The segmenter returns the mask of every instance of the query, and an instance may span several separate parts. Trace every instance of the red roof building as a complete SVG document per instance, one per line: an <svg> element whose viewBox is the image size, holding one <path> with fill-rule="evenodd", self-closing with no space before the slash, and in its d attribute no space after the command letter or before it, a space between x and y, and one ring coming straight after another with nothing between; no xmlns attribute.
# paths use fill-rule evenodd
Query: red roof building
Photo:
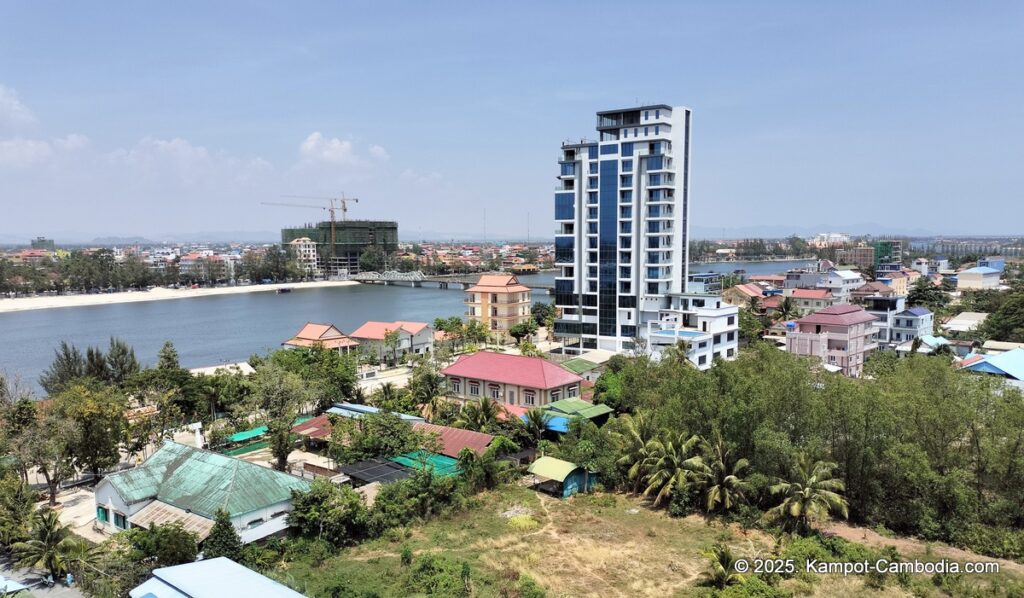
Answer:
<svg viewBox="0 0 1024 598"><path fill-rule="evenodd" d="M299 332L291 339L282 344L286 346L307 348L320 345L327 349L337 350L346 352L359 345L358 341L352 339L344 334L332 324L323 324L307 322Z"/></svg>
<svg viewBox="0 0 1024 598"><path fill-rule="evenodd" d="M362 349L365 353L374 354L381 360L395 358L399 355L408 353L417 354L428 354L432 351L435 339L433 329L428 323L407 321L382 322L376 321L368 321L349 335L362 343ZM384 341L387 335L398 331L398 343L396 347L392 348L385 345Z"/></svg>
<svg viewBox="0 0 1024 598"><path fill-rule="evenodd" d="M328 414L325 413L314 418L293 426L292 432L312 439L325 441L330 439L332 428Z"/></svg>
<svg viewBox="0 0 1024 598"><path fill-rule="evenodd" d="M853 377L859 377L863 370L863 365L868 354L879 346L875 340L875 328L872 324L877 318L857 305L843 304L829 307L795 321L786 336L787 351L794 354L820 358L825 368Z"/></svg>
<svg viewBox="0 0 1024 598"><path fill-rule="evenodd" d="M482 351L474 354L461 356L456 362L441 371L447 379L451 397L463 400L477 400L485 396L504 404L531 407L542 406L561 399L579 396L582 378L542 358Z"/></svg>
<svg viewBox="0 0 1024 598"><path fill-rule="evenodd" d="M477 454L482 454L494 439L493 435L468 430L432 424L424 422L417 422L413 424L413 429L418 432L436 435L441 443L440 453L453 458L457 458L463 449L468 449Z"/></svg>

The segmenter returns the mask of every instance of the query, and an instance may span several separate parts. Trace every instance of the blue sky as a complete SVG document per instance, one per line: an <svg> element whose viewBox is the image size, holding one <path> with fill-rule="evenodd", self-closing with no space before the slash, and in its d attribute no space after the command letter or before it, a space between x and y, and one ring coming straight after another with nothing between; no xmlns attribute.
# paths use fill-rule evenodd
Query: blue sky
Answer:
<svg viewBox="0 0 1024 598"><path fill-rule="evenodd" d="M1024 209L1024 3L664 3L274 2L74 3L2 2L0 9L0 235L154 235L197 231L266 230L319 217L317 212L260 206L282 194L332 195L342 191L363 199L351 216L397 218L406 239L425 233L482 234L485 209L488 236L524 236L529 215L533 236L550 236L559 142L594 135L594 112L643 102L690 106L694 111L692 224L699 229L731 231L760 226L846 229L863 222L894 229L991 234L1021 232Z"/></svg>

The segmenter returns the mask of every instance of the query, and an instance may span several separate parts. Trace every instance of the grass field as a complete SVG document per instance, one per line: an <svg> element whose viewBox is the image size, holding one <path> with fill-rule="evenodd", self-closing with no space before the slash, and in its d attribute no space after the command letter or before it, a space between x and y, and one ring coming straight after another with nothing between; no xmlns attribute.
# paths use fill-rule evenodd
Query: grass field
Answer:
<svg viewBox="0 0 1024 598"><path fill-rule="evenodd" d="M469 570L471 593L476 596L530 596L520 577L527 576L544 588L549 596L683 596L708 591L700 586L707 562L700 552L716 542L728 543L739 557L767 556L775 541L761 531L748 532L693 516L677 520L647 507L641 501L619 495L583 496L564 501L515 486L479 495L478 504L468 511L396 532L313 563L302 561L282 564L276 576L311 596L365 596L452 595L452 587L434 587L432 592L414 584L420 575L416 565L432 555L447 564L458 582L458 572ZM947 595L923 575L914 579L914 593L891 582L881 589L868 589L861 578L832 575L782 581L781 588L798 595L834 596L876 596ZM413 564L402 564L402 550L413 553ZM1001 582L1010 578L1007 574L986 577Z"/></svg>

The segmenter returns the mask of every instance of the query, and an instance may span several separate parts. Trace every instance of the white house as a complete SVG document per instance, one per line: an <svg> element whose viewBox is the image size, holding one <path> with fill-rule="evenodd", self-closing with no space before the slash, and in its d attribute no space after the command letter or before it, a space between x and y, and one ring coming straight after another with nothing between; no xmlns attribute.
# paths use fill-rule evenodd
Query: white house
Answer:
<svg viewBox="0 0 1024 598"><path fill-rule="evenodd" d="M659 310L659 320L647 322L647 336L652 358L660 360L665 350L681 341L686 341L688 360L701 370L709 369L714 364L714 359L733 360L738 353L739 327L739 307L727 304L720 295L687 294L669 294L670 304L668 308Z"/></svg>
<svg viewBox="0 0 1024 598"><path fill-rule="evenodd" d="M1000 283L1001 272L993 268L984 266L979 266L962 271L957 274L957 291L964 290L987 289L997 288Z"/></svg>
<svg viewBox="0 0 1024 598"><path fill-rule="evenodd" d="M136 468L107 476L97 484L95 491L96 522L99 527L111 533L134 527L149 528L153 525L179 521L202 540L208 535L218 510L227 511L245 543L282 532L287 528L286 515L292 509L291 490L308 490L309 481L245 461L201 449L166 441L150 458Z"/></svg>
<svg viewBox="0 0 1024 598"><path fill-rule="evenodd" d="M348 336L360 342L362 351L368 355L374 355L381 360L391 356L392 350L399 356L403 354L428 354L433 350L434 338L434 329L427 323L403 321L387 322L368 321ZM397 343L393 350L385 341L388 334L397 332Z"/></svg>
<svg viewBox="0 0 1024 598"><path fill-rule="evenodd" d="M851 292L865 284L865 280L860 273L850 270L831 270L826 273L818 284L818 288L829 290L833 297L833 304L843 304L851 302Z"/></svg>

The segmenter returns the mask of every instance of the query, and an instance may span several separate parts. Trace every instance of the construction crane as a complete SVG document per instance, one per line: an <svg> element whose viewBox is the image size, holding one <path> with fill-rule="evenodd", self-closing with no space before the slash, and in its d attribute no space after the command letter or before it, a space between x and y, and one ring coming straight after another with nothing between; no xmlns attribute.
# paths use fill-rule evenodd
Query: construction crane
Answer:
<svg viewBox="0 0 1024 598"><path fill-rule="evenodd" d="M324 210L329 213L331 228L331 250L330 248L332 268L336 257L335 253L336 249L336 210L340 209L342 213L342 222L347 221L348 202L359 202L359 198L348 198L342 193L340 197L336 198L330 197L307 196L293 195L283 195L280 197L299 199L312 199L323 200L329 202L327 206L323 206L277 202L260 202L264 205L288 207L306 208Z"/></svg>

